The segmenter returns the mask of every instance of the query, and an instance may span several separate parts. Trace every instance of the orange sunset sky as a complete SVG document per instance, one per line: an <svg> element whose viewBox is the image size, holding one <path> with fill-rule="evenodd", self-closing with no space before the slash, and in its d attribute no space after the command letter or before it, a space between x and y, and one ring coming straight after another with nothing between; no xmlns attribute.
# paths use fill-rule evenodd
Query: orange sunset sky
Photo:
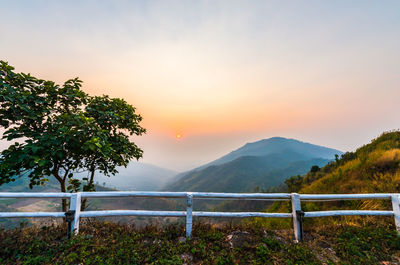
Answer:
<svg viewBox="0 0 400 265"><path fill-rule="evenodd" d="M28 72L37 77L61 82L77 76L84 81L83 89L91 95L107 94L113 97L120 97L132 104L143 117L143 125L148 131L147 135L133 139L145 151L142 161L177 170L186 170L212 160L246 143L274 136L293 138L346 151L353 150L386 130L400 128L400 1L75 1L0 1L0 10L3 22L0 28L0 58L15 66L17 72ZM0 148L8 145L3 141Z"/></svg>

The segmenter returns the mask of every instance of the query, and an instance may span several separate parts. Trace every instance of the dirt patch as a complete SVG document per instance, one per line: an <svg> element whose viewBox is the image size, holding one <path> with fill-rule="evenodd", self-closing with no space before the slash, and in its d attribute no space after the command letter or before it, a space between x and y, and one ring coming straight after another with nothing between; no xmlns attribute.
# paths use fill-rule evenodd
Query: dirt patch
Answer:
<svg viewBox="0 0 400 265"><path fill-rule="evenodd" d="M33 203L19 207L16 207L16 210L20 212L38 212L55 211L59 208L59 204L45 200L35 200ZM54 224L59 224L62 222L62 218L30 218L30 222L33 224L41 226L48 226Z"/></svg>
<svg viewBox="0 0 400 265"><path fill-rule="evenodd" d="M46 200L39 200L30 204L18 207L14 207L19 211L24 212L37 212L54 210L59 206L54 203Z"/></svg>
<svg viewBox="0 0 400 265"><path fill-rule="evenodd" d="M12 209L16 209L20 211L37 211L35 210L30 210L29 206L34 205L32 209L36 209L38 207L42 207L41 210L55 210L60 208L60 202L51 201L51 200L31 199L21 199L14 203L9 205L8 207Z"/></svg>

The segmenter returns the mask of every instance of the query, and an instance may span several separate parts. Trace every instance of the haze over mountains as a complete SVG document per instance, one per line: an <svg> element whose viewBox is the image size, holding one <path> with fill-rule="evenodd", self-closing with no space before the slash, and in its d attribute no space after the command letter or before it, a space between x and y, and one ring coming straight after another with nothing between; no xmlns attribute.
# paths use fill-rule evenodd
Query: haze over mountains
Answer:
<svg viewBox="0 0 400 265"><path fill-rule="evenodd" d="M175 171L159 167L154 165L135 161L131 161L127 167L118 167L118 173L114 176L108 177L98 172L96 173L95 182L97 185L97 190L101 186L118 190L142 190L140 191L149 190L158 190L162 187L178 173ZM6 184L0 185L0 191L32 191L36 192L45 191L59 191L59 183L50 175L49 182L44 186L34 186L32 190L28 188L29 182L27 178L19 178L14 182ZM86 177L87 173L83 172L84 173L75 173L75 177L80 178Z"/></svg>
<svg viewBox="0 0 400 265"><path fill-rule="evenodd" d="M306 173L314 165L323 166L335 158L335 154L342 155L341 151L333 149L302 142L297 140L278 137L274 137L252 143L248 143L236 150L216 160L185 173L180 174L170 183L165 186L162 190L179 191L203 191L226 192L251 192L257 187L265 190L283 183L285 179L293 175L302 174Z"/></svg>
<svg viewBox="0 0 400 265"><path fill-rule="evenodd" d="M141 190L143 191L158 190L162 187L179 172L159 167L151 164L131 161L127 167L119 167L117 175L109 177L101 174L97 174L96 179L98 183L103 185L105 182L105 186L113 188L120 190Z"/></svg>

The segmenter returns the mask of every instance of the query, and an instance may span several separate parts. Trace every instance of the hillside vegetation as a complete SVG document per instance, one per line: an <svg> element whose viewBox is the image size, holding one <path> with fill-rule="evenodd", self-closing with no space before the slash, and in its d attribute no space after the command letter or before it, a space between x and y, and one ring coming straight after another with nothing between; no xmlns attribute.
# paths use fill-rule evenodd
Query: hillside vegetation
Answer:
<svg viewBox="0 0 400 265"><path fill-rule="evenodd" d="M299 155L287 152L286 154L275 154L262 157L250 156L241 157L233 161L217 166L210 166L202 170L189 173L182 179L170 185L165 189L173 191L199 191L222 192L251 192L257 187L265 190L274 186L281 184L288 177L294 174L307 172L312 165L324 165L330 161L325 159L296 160Z"/></svg>
<svg viewBox="0 0 400 265"><path fill-rule="evenodd" d="M289 192L293 192L313 194L324 193L338 193L342 194L351 193L400 193L400 131L393 131L384 133L370 143L361 147L354 152L349 152L342 155L340 159L336 159L320 169L315 167L306 174L302 176L298 175L290 178L285 181L288 187ZM307 211L312 211L334 209L391 210L391 202L388 200L350 200L352 201L320 202L313 202L302 203L302 208ZM289 211L290 207L289 203L275 203L270 207L269 211ZM307 222L314 222L318 221L330 222L338 219L332 218L323 218L319 219L307 220ZM361 217L347 217L347 220L352 220L361 219ZM379 217L362 217L365 218L373 218L378 221Z"/></svg>
<svg viewBox="0 0 400 265"><path fill-rule="evenodd" d="M400 132L398 131L384 133L379 137L371 141L371 143L361 147L354 152L349 152L342 155L341 158L328 164L319 171L309 172L306 175L293 177L286 181L291 191L296 191L302 193L376 193L374 192L396 193L400 191Z"/></svg>

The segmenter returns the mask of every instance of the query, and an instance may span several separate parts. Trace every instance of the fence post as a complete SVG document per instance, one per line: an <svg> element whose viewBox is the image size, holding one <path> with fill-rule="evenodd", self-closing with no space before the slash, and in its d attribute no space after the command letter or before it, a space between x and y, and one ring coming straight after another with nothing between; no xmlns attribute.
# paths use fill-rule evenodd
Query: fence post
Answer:
<svg viewBox="0 0 400 265"><path fill-rule="evenodd" d="M191 238L192 228L192 213L193 197L192 193L187 193L187 201L186 218L186 236L187 238Z"/></svg>
<svg viewBox="0 0 400 265"><path fill-rule="evenodd" d="M81 205L81 193L79 192L75 193L73 193L70 199L70 211L73 211L73 220L72 220L69 233L72 234L78 234L79 230L79 224Z"/></svg>
<svg viewBox="0 0 400 265"><path fill-rule="evenodd" d="M392 200L392 207L394 216L395 226L396 224L396 229L399 235L400 235L400 215L399 194L396 194L391 196Z"/></svg>
<svg viewBox="0 0 400 265"><path fill-rule="evenodd" d="M303 236L303 222L304 212L302 212L301 207L300 197L298 193L293 193L291 194L292 212L293 220L293 224L295 239L296 242L300 242L302 240Z"/></svg>

